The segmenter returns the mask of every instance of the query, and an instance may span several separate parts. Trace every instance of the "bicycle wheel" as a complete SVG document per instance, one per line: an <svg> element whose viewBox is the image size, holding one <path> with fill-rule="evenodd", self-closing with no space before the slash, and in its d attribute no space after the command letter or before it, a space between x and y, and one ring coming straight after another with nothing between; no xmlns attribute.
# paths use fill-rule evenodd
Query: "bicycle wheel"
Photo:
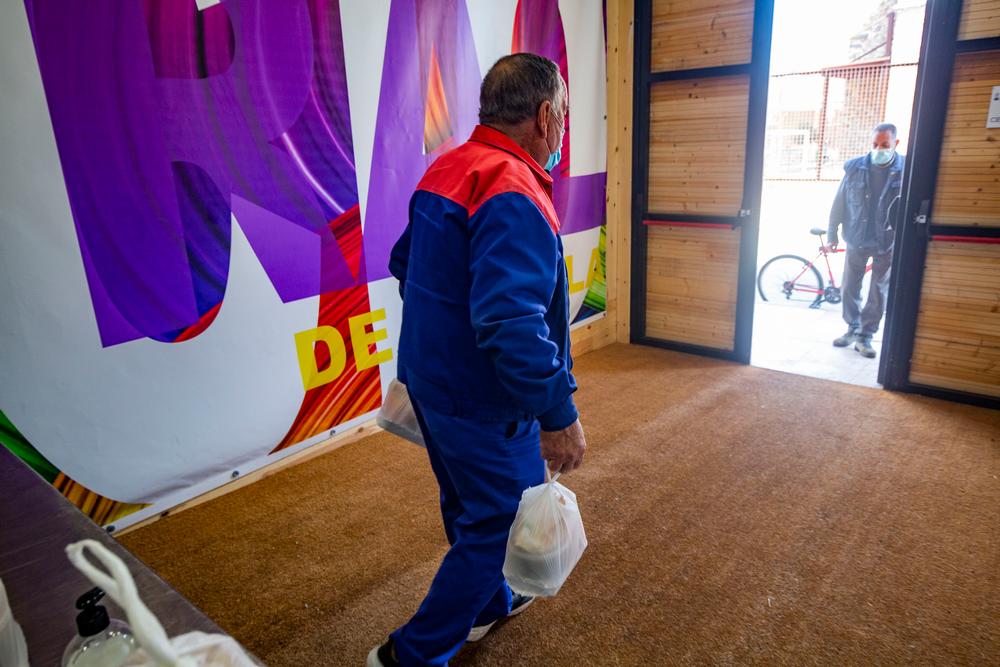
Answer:
<svg viewBox="0 0 1000 667"><path fill-rule="evenodd" d="M817 269L804 258L793 255L778 255L765 263L758 274L757 285L760 296L765 301L771 303L788 303L792 304L811 303L822 297L824 284L821 275Z"/></svg>

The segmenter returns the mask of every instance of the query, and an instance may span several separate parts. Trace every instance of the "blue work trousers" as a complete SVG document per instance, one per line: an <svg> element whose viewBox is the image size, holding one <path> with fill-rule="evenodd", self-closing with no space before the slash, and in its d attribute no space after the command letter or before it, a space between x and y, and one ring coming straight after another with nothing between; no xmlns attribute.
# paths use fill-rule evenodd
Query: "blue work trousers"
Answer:
<svg viewBox="0 0 1000 667"><path fill-rule="evenodd" d="M440 499L445 531L451 546L431 584L428 594L413 617L392 634L398 659L403 667L445 664L461 648L473 626L485 624L504 617L510 612L511 594L502 573L508 535L523 491L544 481L545 472L540 450L540 428L536 419L514 422L490 422L445 415L415 401L414 406L425 441L430 462L440 488Z"/></svg>

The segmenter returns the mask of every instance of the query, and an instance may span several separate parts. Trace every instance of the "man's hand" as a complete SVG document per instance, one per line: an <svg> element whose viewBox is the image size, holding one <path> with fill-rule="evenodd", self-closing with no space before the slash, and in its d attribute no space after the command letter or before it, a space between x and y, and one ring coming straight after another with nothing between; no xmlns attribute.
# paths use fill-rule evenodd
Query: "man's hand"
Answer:
<svg viewBox="0 0 1000 667"><path fill-rule="evenodd" d="M826 252L831 253L835 253L839 245L839 242L832 242L824 247Z"/></svg>
<svg viewBox="0 0 1000 667"><path fill-rule="evenodd" d="M567 473L579 467L582 463L586 446L586 442L581 422L578 420L563 430L550 432L542 431L541 436L541 450L542 458L548 461L551 473Z"/></svg>

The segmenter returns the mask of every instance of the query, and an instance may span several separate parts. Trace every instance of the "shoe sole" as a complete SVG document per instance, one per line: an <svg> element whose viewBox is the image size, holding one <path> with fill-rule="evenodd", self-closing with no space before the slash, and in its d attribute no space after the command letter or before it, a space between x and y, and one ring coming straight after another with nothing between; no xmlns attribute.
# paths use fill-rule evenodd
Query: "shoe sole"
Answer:
<svg viewBox="0 0 1000 667"><path fill-rule="evenodd" d="M484 638L498 621L495 621L483 626L473 627L468 636L466 642L474 643L479 641ZM510 618L518 615L523 612L534 603L535 599L534 597L530 601L511 611L506 618Z"/></svg>
<svg viewBox="0 0 1000 667"><path fill-rule="evenodd" d="M876 357L876 353L873 350L871 353L867 353L855 346L855 350L862 356L869 359L873 359Z"/></svg>
<svg viewBox="0 0 1000 667"><path fill-rule="evenodd" d="M379 647L377 646L371 650L367 656L366 663L366 667L384 667L380 660L378 656L378 651Z"/></svg>
<svg viewBox="0 0 1000 667"><path fill-rule="evenodd" d="M483 639L489 632L496 623L498 621L495 621L483 626L473 627L466 640L467 643L474 643Z"/></svg>

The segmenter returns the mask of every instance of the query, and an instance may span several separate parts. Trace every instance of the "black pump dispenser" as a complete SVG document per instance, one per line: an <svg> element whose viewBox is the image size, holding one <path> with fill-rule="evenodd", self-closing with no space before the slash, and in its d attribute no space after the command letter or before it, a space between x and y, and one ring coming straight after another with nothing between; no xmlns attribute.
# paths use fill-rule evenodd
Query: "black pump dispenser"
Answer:
<svg viewBox="0 0 1000 667"><path fill-rule="evenodd" d="M77 599L76 608L81 610L75 619L80 637L89 637L103 632L110 625L110 619L106 608L98 603L106 594L101 588L95 587Z"/></svg>

